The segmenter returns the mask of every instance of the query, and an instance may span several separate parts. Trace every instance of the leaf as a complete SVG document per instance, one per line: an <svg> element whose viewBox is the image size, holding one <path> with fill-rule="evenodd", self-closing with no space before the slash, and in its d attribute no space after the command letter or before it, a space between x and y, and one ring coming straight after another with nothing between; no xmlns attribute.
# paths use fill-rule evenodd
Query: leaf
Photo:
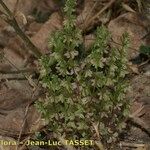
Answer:
<svg viewBox="0 0 150 150"><path fill-rule="evenodd" d="M92 75L92 71L91 70L87 70L85 73L85 77L91 77Z"/></svg>
<svg viewBox="0 0 150 150"><path fill-rule="evenodd" d="M140 53L145 55L149 57L150 57L150 46L141 45L140 48Z"/></svg>

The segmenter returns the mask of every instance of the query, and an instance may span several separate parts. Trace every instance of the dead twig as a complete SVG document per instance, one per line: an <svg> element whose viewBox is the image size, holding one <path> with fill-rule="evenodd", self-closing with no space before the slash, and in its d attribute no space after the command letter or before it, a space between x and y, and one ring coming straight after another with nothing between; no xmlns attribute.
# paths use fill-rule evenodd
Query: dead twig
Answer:
<svg viewBox="0 0 150 150"><path fill-rule="evenodd" d="M26 108L23 122L21 128L18 138L18 145L16 146L16 150L18 150L19 146L19 145L23 131L23 130L25 126L26 121L29 109L33 102L34 103L37 99L36 100L34 98L37 88L38 90L39 80L38 82L38 86L37 84L36 89L34 89L32 96L33 97L30 99L34 99L34 100L33 100L28 104Z"/></svg>
<svg viewBox="0 0 150 150"><path fill-rule="evenodd" d="M86 24L85 29L87 29L92 22L96 19L106 10L116 1L114 0L112 0L106 4L99 12L90 19L89 20Z"/></svg>
<svg viewBox="0 0 150 150"><path fill-rule="evenodd" d="M90 17L92 12L95 8L99 1L96 1L93 5L92 7L85 18L84 24L83 28L84 26L85 28L86 22L88 22L89 17Z"/></svg>
<svg viewBox="0 0 150 150"><path fill-rule="evenodd" d="M15 17L15 15L18 10L19 0L17 0L15 6L13 13L14 15Z"/></svg>
<svg viewBox="0 0 150 150"><path fill-rule="evenodd" d="M127 147L134 148L145 147L149 144L142 144L132 143L124 142L120 142L119 146L120 144L120 147Z"/></svg>
<svg viewBox="0 0 150 150"><path fill-rule="evenodd" d="M20 69L13 64L9 59L4 56L3 58L12 66L18 71L20 71ZM23 77L27 79L30 86L31 86L32 88L33 84L34 83L30 84L31 83L31 79L30 76L28 76L24 73L22 71L22 75L25 76ZM34 85L36 85L35 82Z"/></svg>
<svg viewBox="0 0 150 150"><path fill-rule="evenodd" d="M132 123L132 124L137 126L147 134L148 134L149 137L150 135L150 129L148 125L141 119L139 118L142 114L143 116L143 113L141 113L144 107L145 106L141 106L140 108L135 111L135 112L128 116L129 117L125 120L128 122L128 121Z"/></svg>
<svg viewBox="0 0 150 150"><path fill-rule="evenodd" d="M23 143L21 147L20 146L19 150L24 150L25 146L26 147L28 146L26 145L28 140L30 139L30 136L28 136L25 140L20 143Z"/></svg>
<svg viewBox="0 0 150 150"><path fill-rule="evenodd" d="M145 61L139 65L137 66L140 67L141 67L146 64L150 61L150 57L149 59Z"/></svg>
<svg viewBox="0 0 150 150"><path fill-rule="evenodd" d="M13 81L14 80L21 81L28 80L24 77L20 77L16 76L18 77L6 77L0 78L0 80L5 81Z"/></svg>
<svg viewBox="0 0 150 150"><path fill-rule="evenodd" d="M42 54L40 51L31 41L25 34L21 29L18 24L13 14L5 4L3 1L4 0L0 0L0 4L6 12L7 16L5 15L6 16L2 18L3 20L13 27L16 32L21 38L24 42L29 48L31 52L36 56L34 57L40 58Z"/></svg>
<svg viewBox="0 0 150 150"><path fill-rule="evenodd" d="M28 68L30 69L18 70L11 70L13 71L9 70L0 70L0 73L3 74L14 74L27 73L33 73L37 71L37 69L33 68Z"/></svg>
<svg viewBox="0 0 150 150"><path fill-rule="evenodd" d="M28 104L26 108L23 122L21 128L17 142L18 143L16 147L16 150L18 150L20 141L22 135L22 131L23 132L26 121L27 116L29 108L30 105Z"/></svg>
<svg viewBox="0 0 150 150"><path fill-rule="evenodd" d="M130 121L137 126L139 126L147 135L148 133L149 138L150 136L150 129L148 125L141 119L138 117L137 117L130 115L128 119L128 121Z"/></svg>
<svg viewBox="0 0 150 150"><path fill-rule="evenodd" d="M143 115L143 113L141 113L144 108L144 107L141 103L141 106L134 112L130 115L129 116L130 118L139 117Z"/></svg>

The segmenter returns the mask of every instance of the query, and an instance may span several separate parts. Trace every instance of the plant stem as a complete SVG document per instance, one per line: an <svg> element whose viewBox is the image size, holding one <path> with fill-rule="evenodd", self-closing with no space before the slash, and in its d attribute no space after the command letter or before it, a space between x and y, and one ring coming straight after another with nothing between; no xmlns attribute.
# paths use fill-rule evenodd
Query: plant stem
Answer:
<svg viewBox="0 0 150 150"><path fill-rule="evenodd" d="M15 30L17 34L21 37L24 42L30 49L37 58L38 58L42 55L38 48L34 45L31 41L25 34L21 29L18 24L15 18L13 20L9 20L7 21Z"/></svg>
<svg viewBox="0 0 150 150"><path fill-rule="evenodd" d="M3 20L5 21L10 25L13 27L16 32L21 38L24 42L29 48L31 52L36 56L34 57L40 58L42 54L40 51L31 41L21 29L18 24L15 18L12 13L9 9L5 4L3 1L4 0L0 0L0 5L3 7L6 12L8 16Z"/></svg>

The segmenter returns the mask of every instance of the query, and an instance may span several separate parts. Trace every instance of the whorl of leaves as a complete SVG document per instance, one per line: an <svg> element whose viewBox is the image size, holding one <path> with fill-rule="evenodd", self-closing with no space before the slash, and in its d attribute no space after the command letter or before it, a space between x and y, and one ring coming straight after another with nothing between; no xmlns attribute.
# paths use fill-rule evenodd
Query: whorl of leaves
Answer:
<svg viewBox="0 0 150 150"><path fill-rule="evenodd" d="M111 37L108 31L104 26L98 27L95 34L96 39L90 48L87 52L81 48L83 44L81 31L75 26L75 18L74 16L75 0L66 0L66 4L65 9L66 19L64 22L64 26L62 30L56 32L50 40L50 46L52 50L52 54L49 56L43 56L40 61L41 67L41 78L42 84L47 90L46 100L41 100L36 104L38 109L42 114L44 118L49 120L49 129L56 133L72 139L78 138L87 138L99 140L94 127L97 124L97 129L101 138L104 143L110 143L116 140L118 133L123 127L123 122L128 111L129 102L125 99L125 95L127 88L127 83L125 79L126 71L126 52L129 42L127 34L124 34L122 40L122 47L118 48L112 48L108 45Z"/></svg>

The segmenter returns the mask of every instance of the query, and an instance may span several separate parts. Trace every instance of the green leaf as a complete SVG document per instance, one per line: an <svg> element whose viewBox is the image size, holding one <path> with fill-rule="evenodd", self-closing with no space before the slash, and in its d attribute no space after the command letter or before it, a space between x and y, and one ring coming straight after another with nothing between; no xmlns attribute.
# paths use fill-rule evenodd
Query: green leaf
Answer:
<svg viewBox="0 0 150 150"><path fill-rule="evenodd" d="M141 45L140 48L140 53L148 56L149 58L150 56L150 46Z"/></svg>

